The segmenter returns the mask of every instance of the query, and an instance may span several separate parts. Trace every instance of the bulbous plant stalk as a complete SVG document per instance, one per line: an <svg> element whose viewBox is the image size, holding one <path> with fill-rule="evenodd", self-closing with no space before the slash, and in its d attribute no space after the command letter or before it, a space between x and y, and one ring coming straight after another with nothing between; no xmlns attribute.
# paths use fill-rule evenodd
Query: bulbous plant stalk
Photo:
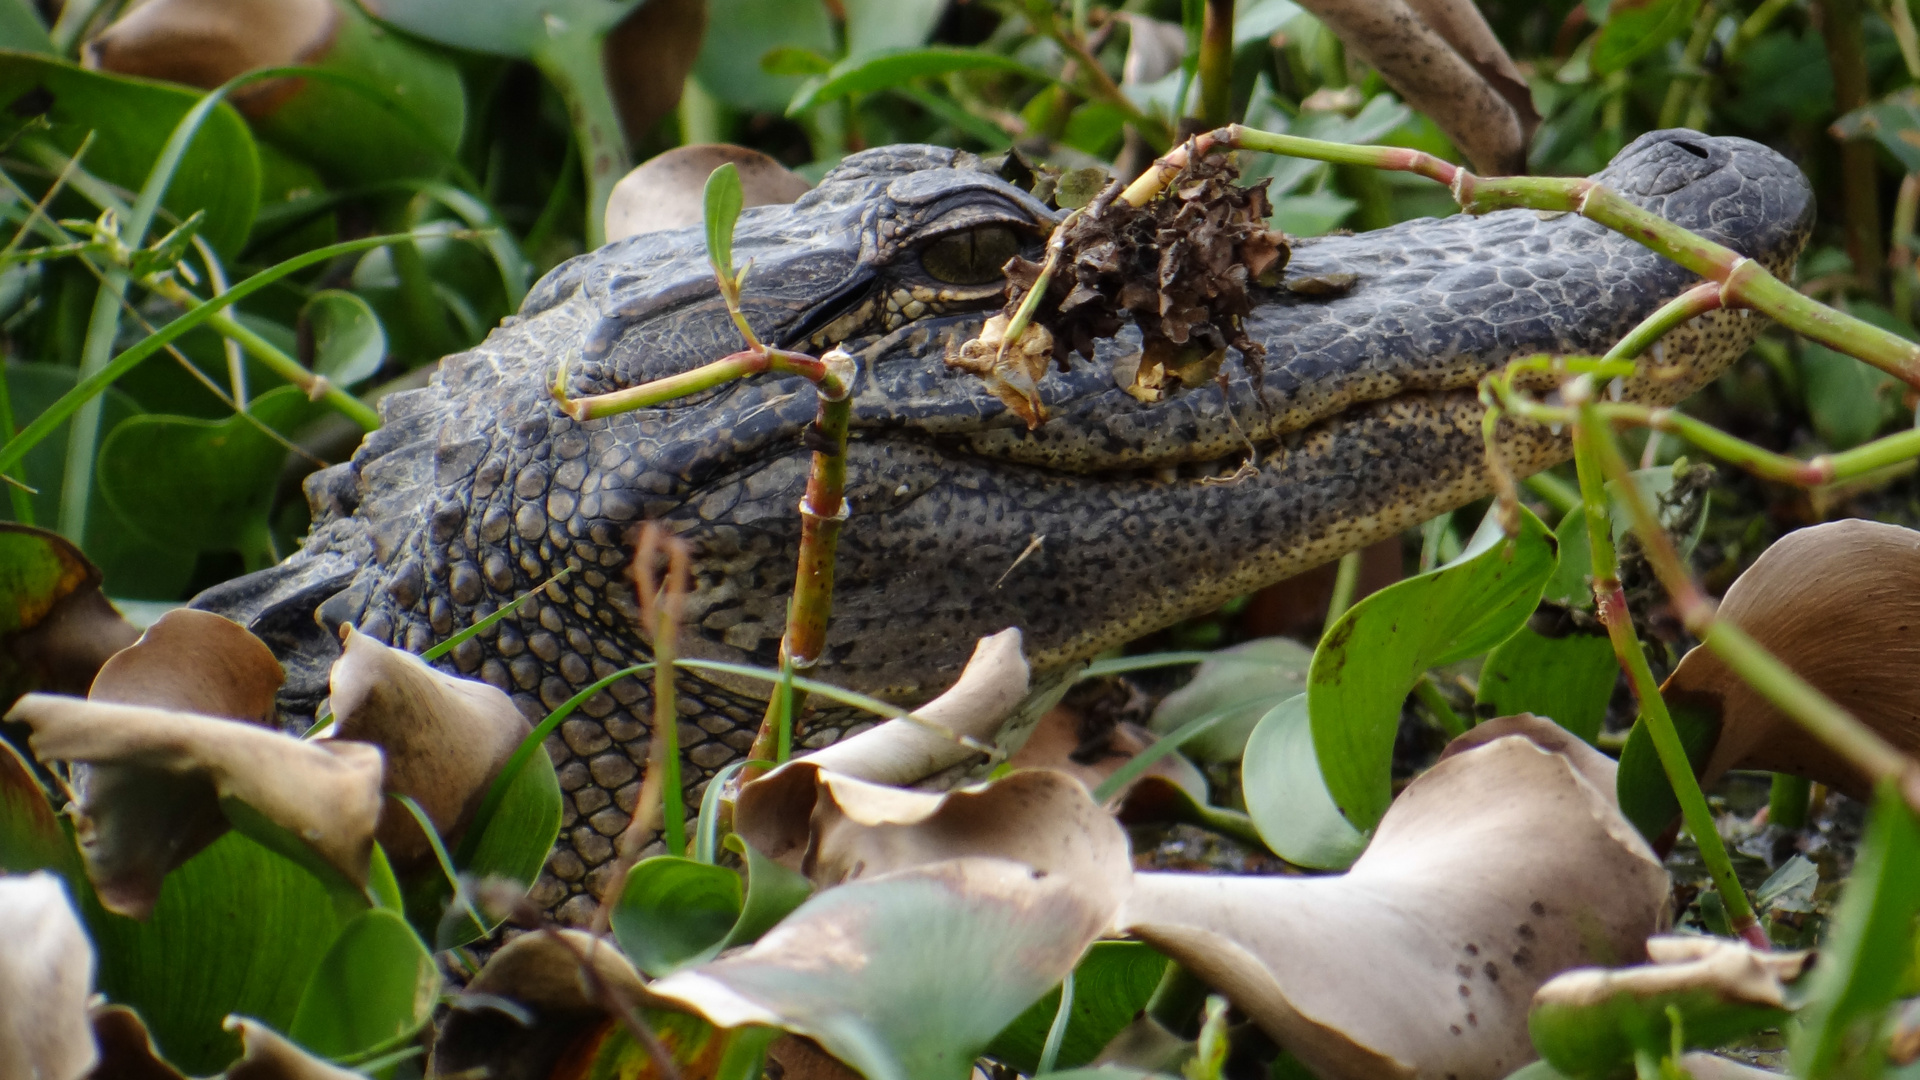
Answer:
<svg viewBox="0 0 1920 1080"><path fill-rule="evenodd" d="M1445 184L1463 211L1476 214L1511 208L1577 213L1632 239L1719 286L1720 306L1749 308L1766 315L1806 337L1864 361L1920 390L1920 346L1802 295L1751 259L1654 214L1588 178L1531 177L1523 176L1484 178L1424 152L1401 148L1339 144L1256 130L1235 124L1199 135L1161 157L1120 195L1131 204L1141 206L1164 189L1191 159L1221 150L1255 150L1328 162L1411 172Z"/></svg>

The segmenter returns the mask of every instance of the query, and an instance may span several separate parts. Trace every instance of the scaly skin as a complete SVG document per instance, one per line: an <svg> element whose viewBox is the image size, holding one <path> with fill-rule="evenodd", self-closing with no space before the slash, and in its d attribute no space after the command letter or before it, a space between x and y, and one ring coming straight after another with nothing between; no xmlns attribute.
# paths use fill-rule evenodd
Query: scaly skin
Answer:
<svg viewBox="0 0 1920 1080"><path fill-rule="evenodd" d="M1357 274L1352 291L1333 298L1269 295L1249 323L1269 351L1259 392L1233 359L1227 393L1210 384L1143 405L1118 389L1111 368L1138 339L1129 331L1042 386L1052 421L1031 433L975 380L943 362L998 303L998 284L950 291L945 315L912 302L943 287L918 264L928 238L995 222L1018 225L1036 251L1047 211L963 154L915 146L856 154L796 205L749 210L740 221L736 261L754 260L744 299L752 324L768 341L810 348L840 337L860 359L835 607L820 678L908 703L932 695L958 671L977 636L1018 625L1037 668L1064 664L1217 605L1488 493L1475 382L1513 355L1597 353L1696 279L1671 263L1579 217L1518 211L1415 221L1372 233L1297 242L1289 275ZM572 575L448 657L447 666L507 690L535 720L595 679L648 657L626 572L636 523L658 519L693 545L696 577L680 655L773 665L792 578L814 394L800 379L755 379L661 408L578 424L560 414L544 388L566 355L574 394L603 392L704 364L739 347L711 279L698 228L624 240L558 267L485 343L445 360L429 388L388 398L384 425L352 458L309 481L315 524L304 549L282 565L213 589L195 602L249 623L288 663L288 713L312 712L342 623L419 652L567 567ZM1636 140L1599 178L1655 211L1784 272L1811 227L1811 192L1792 164L1752 142L1665 131ZM590 700L549 745L567 794L566 826L535 898L574 922L588 915L635 797L647 739L649 688L631 678ZM1623 393L1636 401L1677 402L1746 350L1761 320L1721 311L1672 332ZM763 685L681 677L682 747L698 782L746 749L763 707ZM1521 474L1565 459L1564 439L1508 424L1502 450ZM1257 473L1223 484L1247 456L1249 438L1259 449Z"/></svg>

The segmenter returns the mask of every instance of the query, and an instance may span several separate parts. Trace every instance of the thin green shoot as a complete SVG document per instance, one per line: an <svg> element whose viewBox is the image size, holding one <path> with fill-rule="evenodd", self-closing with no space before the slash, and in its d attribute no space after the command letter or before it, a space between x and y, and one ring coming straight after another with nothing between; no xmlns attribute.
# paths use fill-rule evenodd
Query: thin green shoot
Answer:
<svg viewBox="0 0 1920 1080"><path fill-rule="evenodd" d="M749 763L745 758L725 765L709 782L703 794L690 854L697 861L713 865L717 860L721 843L720 828L721 806L726 788ZM759 763L770 767L773 763Z"/></svg>
<svg viewBox="0 0 1920 1080"><path fill-rule="evenodd" d="M1060 1051L1070 1023L1075 993L1074 973L1070 971L1063 977L1060 1000L1044 1041L1035 1073L1036 1078L1055 1071Z"/></svg>
<svg viewBox="0 0 1920 1080"><path fill-rule="evenodd" d="M529 598L566 579L571 574L571 568L563 568L541 583L420 654L422 661L432 662L446 655L466 641L485 631L516 612Z"/></svg>
<svg viewBox="0 0 1920 1080"><path fill-rule="evenodd" d="M400 803L412 816L427 839L438 864L452 892L449 904L471 920L475 929L484 936L488 927L473 907L457 870L436 827L425 811L411 796L390 792L388 796Z"/></svg>

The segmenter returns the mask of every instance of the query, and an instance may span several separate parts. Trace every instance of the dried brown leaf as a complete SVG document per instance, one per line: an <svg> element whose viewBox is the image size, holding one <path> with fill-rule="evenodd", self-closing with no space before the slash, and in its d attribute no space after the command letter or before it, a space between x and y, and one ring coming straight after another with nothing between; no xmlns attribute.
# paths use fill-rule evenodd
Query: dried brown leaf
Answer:
<svg viewBox="0 0 1920 1080"><path fill-rule="evenodd" d="M330 49L342 18L332 0L149 0L132 8L85 45L82 60L86 66L121 74L181 83L210 90L249 70L302 64ZM297 88L297 80L276 80L243 88L233 95L236 103L255 116L270 110L284 94Z"/></svg>
<svg viewBox="0 0 1920 1080"><path fill-rule="evenodd" d="M1668 883L1664 868L1616 808L1606 765L1543 749L1541 729L1454 752L1408 786L1388 811L1367 851L1345 875L1319 878L1251 878L1140 873L1120 921L1221 991L1323 1078L1451 1075L1461 1080L1500 1078L1534 1057L1525 1019L1535 989L1558 972L1583 965L1633 963L1645 957L1645 940L1665 923ZM1513 725L1537 730L1543 720Z"/></svg>
<svg viewBox="0 0 1920 1080"><path fill-rule="evenodd" d="M1793 531L1772 545L1728 588L1718 616L1733 623L1822 692L1904 752L1920 752L1920 660L1920 532L1870 521L1846 520ZM1705 647L1689 651L1662 689L1671 701L1689 703L1721 717L1722 732L1702 776L1709 785L1730 769L1747 768L1804 775L1860 798L1871 793L1871 781L1778 710Z"/></svg>
<svg viewBox="0 0 1920 1080"><path fill-rule="evenodd" d="M95 960L93 947L59 877L42 871L24 875L0 876L0 966L0 1076L56 1080L79 1080L91 1073L98 1056L87 1014L93 983Z"/></svg>
<svg viewBox="0 0 1920 1080"><path fill-rule="evenodd" d="M312 1055L263 1024L245 1017L229 1016L223 1025L227 1030L237 1032L242 1043L243 1057L227 1069L224 1080L363 1080L361 1074L337 1067Z"/></svg>
<svg viewBox="0 0 1920 1080"><path fill-rule="evenodd" d="M1619 995L1642 998L1693 990L1708 991L1725 1001L1772 1008L1787 1008L1784 984L1796 981L1811 964L1813 954L1807 951L1763 953L1742 942L1695 936L1663 936L1647 940L1649 963L1621 968L1583 968L1564 972L1542 985L1533 998L1536 1003L1577 1007L1601 1004Z"/></svg>
<svg viewBox="0 0 1920 1080"><path fill-rule="evenodd" d="M133 645L117 653L103 666L88 695L89 700L157 708L256 723L270 723L275 711L275 699L285 673L267 645L246 629L218 614L192 609L176 609L163 614Z"/></svg>
<svg viewBox="0 0 1920 1080"><path fill-rule="evenodd" d="M956 353L945 358L947 365L975 374L985 381L989 390L1033 429L1046 420L1047 412L1039 393L1038 384L1053 357L1054 336L1040 321L1029 322L1016 341L1006 342L1005 336L1010 323L1010 313L994 315L985 323L978 338L965 342Z"/></svg>
<svg viewBox="0 0 1920 1080"><path fill-rule="evenodd" d="M14 523L0 521L0 540L7 547L6 570L0 577L12 606L10 617L0 617L0 702L32 690L83 695L106 659L138 638L140 632L123 618L100 593L101 573L75 545L54 533Z"/></svg>
<svg viewBox="0 0 1920 1080"><path fill-rule="evenodd" d="M704 186L712 171L731 162L739 172L744 207L791 203L810 190L807 181L762 152L729 144L700 144L678 147L655 156L629 172L613 187L605 213L605 227L609 243L642 233L699 225L704 219Z"/></svg>
<svg viewBox="0 0 1920 1080"><path fill-rule="evenodd" d="M916 720L894 719L810 754L805 757L819 768L880 784L910 786L980 755L961 738L989 745L1025 697L1029 686L1029 669L1022 651L1022 635L1016 627L979 639L967 665L950 688L912 713Z"/></svg>
<svg viewBox="0 0 1920 1080"><path fill-rule="evenodd" d="M139 1015L127 1006L96 1004L91 1015L93 1034L99 1049L100 1061L90 1080L188 1080L185 1076L163 1058Z"/></svg>
<svg viewBox="0 0 1920 1080"><path fill-rule="evenodd" d="M1122 722L1106 733L1096 746L1089 746L1082 736L1080 711L1065 705L1056 707L1043 716L1030 737L1008 763L1015 769L1049 769L1073 776L1091 791L1157 741L1159 737L1140 725ZM1140 778L1157 777L1187 792L1194 799L1204 805L1208 795L1205 777L1193 763L1179 753L1162 755Z"/></svg>
<svg viewBox="0 0 1920 1080"><path fill-rule="evenodd" d="M380 803L381 757L376 747L354 742L308 742L247 723L161 709L29 693L7 716L32 726L31 746L39 758L92 765L76 782L75 825L89 874L105 908L143 919L157 900L163 876L223 833L228 826L219 804L224 798L240 801L296 836L356 885L365 885Z"/></svg>
<svg viewBox="0 0 1920 1080"><path fill-rule="evenodd" d="M532 729L516 705L495 686L438 672L413 654L390 647L349 627L341 656L330 670L331 703L336 716L334 737L377 745L386 755L385 792L410 796L424 809L447 844L456 844L496 774ZM382 814L377 839L396 865L407 865L432 856L431 843L405 808L389 802Z"/></svg>

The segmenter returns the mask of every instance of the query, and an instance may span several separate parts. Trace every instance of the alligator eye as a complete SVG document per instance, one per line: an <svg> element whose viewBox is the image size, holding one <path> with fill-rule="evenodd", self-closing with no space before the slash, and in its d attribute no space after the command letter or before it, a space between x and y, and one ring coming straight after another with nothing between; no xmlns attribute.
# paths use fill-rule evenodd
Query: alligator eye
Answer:
<svg viewBox="0 0 1920 1080"><path fill-rule="evenodd" d="M993 225L942 236L928 245L921 254L922 267L934 279L953 285L980 285L992 283L1002 278L1005 263L1020 252L1020 240L1013 230L1005 226Z"/></svg>

